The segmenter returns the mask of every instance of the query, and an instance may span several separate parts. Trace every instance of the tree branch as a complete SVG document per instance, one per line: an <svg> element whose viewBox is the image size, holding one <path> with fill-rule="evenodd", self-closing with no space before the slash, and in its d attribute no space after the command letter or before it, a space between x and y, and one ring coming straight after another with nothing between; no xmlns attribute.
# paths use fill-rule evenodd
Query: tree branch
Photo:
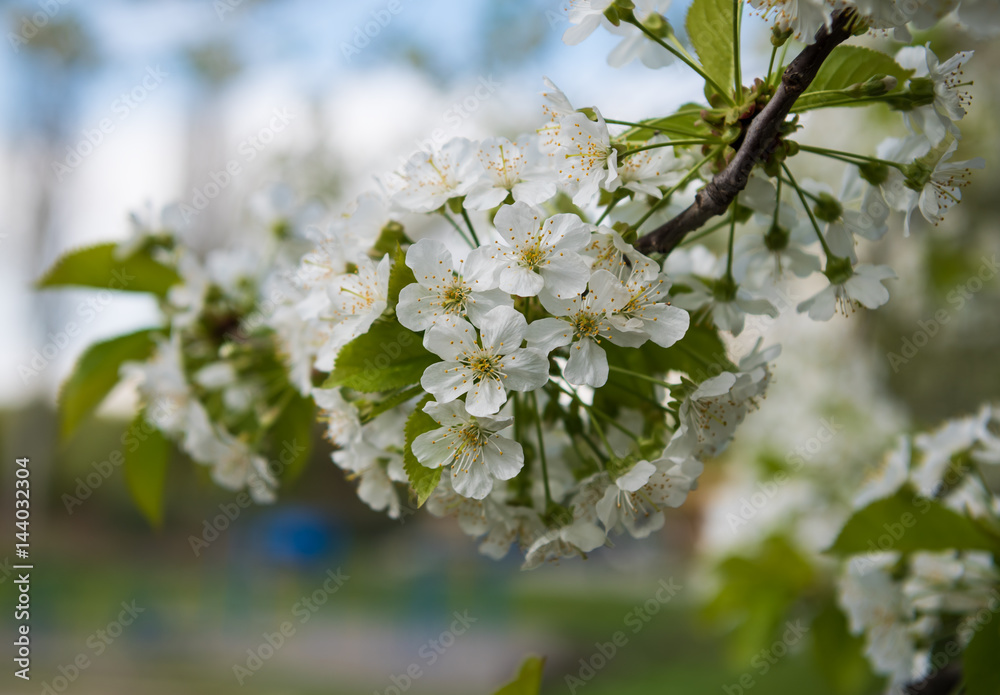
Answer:
<svg viewBox="0 0 1000 695"><path fill-rule="evenodd" d="M750 174L755 165L765 160L775 148L780 128L798 97L806 90L816 76L822 64L836 46L850 38L853 13L840 11L833 18L831 26L821 28L816 34L814 43L807 45L788 66L774 95L764 108L751 120L743 141L730 163L696 194L695 203L664 224L639 238L635 247L643 253L658 252L667 254L681 241L686 234L701 227L710 219L725 212L746 185Z"/></svg>

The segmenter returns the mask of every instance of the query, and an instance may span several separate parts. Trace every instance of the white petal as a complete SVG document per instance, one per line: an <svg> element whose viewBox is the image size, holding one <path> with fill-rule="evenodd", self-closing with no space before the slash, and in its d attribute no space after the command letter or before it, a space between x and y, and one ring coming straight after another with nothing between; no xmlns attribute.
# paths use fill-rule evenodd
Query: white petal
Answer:
<svg viewBox="0 0 1000 695"><path fill-rule="evenodd" d="M499 274L499 288L508 293L522 297L536 296L541 290L545 284L542 276L526 268L517 266L503 268Z"/></svg>
<svg viewBox="0 0 1000 695"><path fill-rule="evenodd" d="M601 387L606 383L609 371L606 352L591 339L583 339L573 344L570 348L570 357L565 366L563 374L567 381L574 385L585 385L595 387Z"/></svg>
<svg viewBox="0 0 1000 695"><path fill-rule="evenodd" d="M438 402L447 403L457 398L469 390L472 385L472 375L463 365L457 362L441 362L428 366L421 378L421 386L429 393L433 394Z"/></svg>
<svg viewBox="0 0 1000 695"><path fill-rule="evenodd" d="M472 385L466 398L466 407L468 414L476 416L485 416L492 415L498 412L507 399L506 391L502 383L496 379L484 379Z"/></svg>
<svg viewBox="0 0 1000 695"><path fill-rule="evenodd" d="M544 385L548 380L548 361L543 353L531 348L518 350L503 359L501 369L507 375L503 382L507 390L522 392L534 390Z"/></svg>
<svg viewBox="0 0 1000 695"><path fill-rule="evenodd" d="M457 360L464 354L477 350L475 329L466 320L451 318L450 320L442 321L427 329L424 339L424 346L429 350L445 360Z"/></svg>
<svg viewBox="0 0 1000 695"><path fill-rule="evenodd" d="M455 452L454 444L456 439L454 435L450 436L447 428L442 428L418 435L412 442L412 451L414 455L421 464L430 468L437 468L451 463Z"/></svg>
<svg viewBox="0 0 1000 695"><path fill-rule="evenodd" d="M590 270L586 261L578 254L566 252L565 255L559 255L551 257L550 261L540 269L541 275L547 292L559 298L571 297L582 293L586 288L589 280Z"/></svg>
<svg viewBox="0 0 1000 695"><path fill-rule="evenodd" d="M527 325L526 320L522 314L512 307L508 306L499 306L486 313L479 325L483 347L501 355L508 354L521 347Z"/></svg>
<svg viewBox="0 0 1000 695"><path fill-rule="evenodd" d="M454 261L450 252L444 244L438 241L430 239L421 239L409 247L406 253L406 265L411 268L418 283L432 290L446 280L450 282L454 269Z"/></svg>
<svg viewBox="0 0 1000 695"><path fill-rule="evenodd" d="M555 318L546 318L533 321L527 328L525 336L528 342L529 347L536 348L546 354L559 347L570 344L573 338L573 329L569 323Z"/></svg>
<svg viewBox="0 0 1000 695"><path fill-rule="evenodd" d="M485 461L491 475L499 480L508 480L516 476L523 469L524 457L522 446L517 442L501 436L490 437L483 450Z"/></svg>
<svg viewBox="0 0 1000 695"><path fill-rule="evenodd" d="M616 486L622 490L629 492L635 492L645 485L649 480L650 476L656 472L656 466L647 461L643 460L638 462L626 473L615 480Z"/></svg>

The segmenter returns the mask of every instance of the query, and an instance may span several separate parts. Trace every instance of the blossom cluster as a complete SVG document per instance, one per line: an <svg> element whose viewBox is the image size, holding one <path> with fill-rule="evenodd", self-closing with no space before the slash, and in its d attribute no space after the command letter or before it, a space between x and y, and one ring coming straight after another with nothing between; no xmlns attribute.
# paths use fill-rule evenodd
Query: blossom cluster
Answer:
<svg viewBox="0 0 1000 695"><path fill-rule="evenodd" d="M1000 417L995 407L985 406L975 415L951 420L932 432L901 438L876 475L857 494L854 501L858 509L900 493L914 498L914 512L885 527L885 537L872 544L870 552L850 558L839 581L839 597L853 633L865 635L865 653L875 672L888 677L890 692L901 692L905 685L923 680L935 667L932 649L949 640L954 643L954 654L964 648L1000 607L1000 570L989 550L964 549L902 552L894 547L906 533L919 533L918 525L933 523L920 518L928 513L932 501L994 528L1000 516L1000 496L986 484L1000 464ZM950 540L960 547L966 540L956 535Z"/></svg>

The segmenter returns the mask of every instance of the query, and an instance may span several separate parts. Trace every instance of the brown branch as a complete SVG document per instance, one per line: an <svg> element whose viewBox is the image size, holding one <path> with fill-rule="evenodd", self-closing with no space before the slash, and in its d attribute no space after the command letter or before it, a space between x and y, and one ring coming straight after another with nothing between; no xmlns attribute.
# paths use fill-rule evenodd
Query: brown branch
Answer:
<svg viewBox="0 0 1000 695"><path fill-rule="evenodd" d="M746 185L750 174L755 165L765 160L777 145L779 130L797 99L810 85L823 63L835 47L850 37L853 14L843 11L835 15L829 28L823 27L816 34L814 43L807 45L788 66L774 95L764 108L751 121L742 143L730 163L696 194L695 202L685 210L664 224L639 238L635 247L643 253L657 252L668 254L688 233L700 228L710 219L725 212Z"/></svg>

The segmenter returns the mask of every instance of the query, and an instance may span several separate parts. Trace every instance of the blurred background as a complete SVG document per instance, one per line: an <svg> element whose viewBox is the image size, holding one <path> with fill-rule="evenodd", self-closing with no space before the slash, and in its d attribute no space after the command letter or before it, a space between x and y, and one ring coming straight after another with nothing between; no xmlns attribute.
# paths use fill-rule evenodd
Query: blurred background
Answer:
<svg viewBox="0 0 1000 695"><path fill-rule="evenodd" d="M599 32L578 47L563 46L566 4L545 0L468 3L406 0L317 3L288 0L52 0L0 4L6 44L0 53L0 310L0 446L4 459L0 518L11 518L14 458L32 459L32 683L0 675L0 692L149 693L490 693L511 676L527 652L548 656L544 693L732 693L746 673L767 693L832 692L822 676L822 642L795 638L788 658L768 662L777 615L795 614L797 596L819 580L805 569L785 587L752 585L753 564L782 543L815 555L845 518L833 499L817 504L797 477L733 522L742 505L797 453L807 464L795 472L804 481L857 482L874 469L895 433L973 411L984 400L997 399L1000 382L1000 281L987 270L998 249L995 166L977 173L962 205L936 230L921 220L905 240L897 218L886 243L860 250L869 262L890 263L900 276L884 309L816 324L789 311L776 320L755 321L732 347L743 352L759 337L784 344L772 390L722 460L710 465L698 489L655 538L637 544L625 538L583 560L521 573L516 553L499 563L481 557L452 522L418 514L394 522L362 505L320 441L307 471L274 507L244 509L187 461L176 460L169 473L166 524L153 532L131 505L120 470L112 464L136 401L129 383L116 388L95 419L69 441L59 441L53 408L60 383L88 344L155 322L154 304L125 294L32 290L32 282L65 250L129 236L129 212L155 221L166 203L189 201L233 161L241 170L184 233L202 249L237 244L261 193L278 183L335 213L420 146L458 136L518 135L542 123L542 75L550 77L579 106L598 104L606 115L628 121L660 114L698 97L699 83L679 65L652 72L637 64L615 71L605 61L617 38ZM924 37L943 59L957 50L977 50L965 71L975 95L956 160L997 151L1000 46L946 27ZM864 152L902 128L898 113L839 110L807 116L803 139ZM766 73L769 31L755 17L745 23L744 75ZM4 642L13 632L13 540L0 546ZM804 160L805 172L838 190L840 176L822 161ZM948 316L925 342L917 336L940 309ZM813 294L809 284L786 288L789 306ZM620 630L628 641L608 660L600 655ZM666 16L680 28L687 3L675 0ZM757 553L746 568L731 560L740 553ZM75 337L63 332L71 320L83 328ZM743 595L732 589L734 573L744 580ZM864 39L893 51L886 37ZM856 693L871 687L860 675Z"/></svg>

